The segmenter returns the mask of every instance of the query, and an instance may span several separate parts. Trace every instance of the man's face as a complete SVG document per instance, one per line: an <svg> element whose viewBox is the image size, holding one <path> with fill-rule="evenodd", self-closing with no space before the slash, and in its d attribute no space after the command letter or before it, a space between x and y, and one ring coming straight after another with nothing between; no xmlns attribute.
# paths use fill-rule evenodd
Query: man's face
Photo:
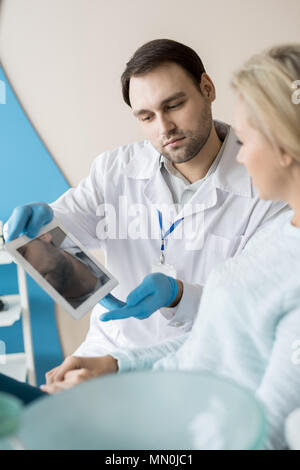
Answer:
<svg viewBox="0 0 300 470"><path fill-rule="evenodd" d="M214 98L214 86L207 75L202 76L201 89L206 91L206 87L211 87L210 98L204 93L202 94L185 70L175 63L169 62L159 66L152 71L141 76L133 76L130 81L130 100L134 114L138 119L146 137L160 153L173 163L182 163L193 159L200 151L209 137L212 126L211 103Z"/></svg>

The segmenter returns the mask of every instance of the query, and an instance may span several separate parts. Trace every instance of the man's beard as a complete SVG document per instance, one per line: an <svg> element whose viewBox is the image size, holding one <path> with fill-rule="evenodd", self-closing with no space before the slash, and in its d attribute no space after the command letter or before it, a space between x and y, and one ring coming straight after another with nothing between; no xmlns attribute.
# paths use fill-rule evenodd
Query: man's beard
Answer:
<svg viewBox="0 0 300 470"><path fill-rule="evenodd" d="M197 128L195 131L191 131L179 132L175 129L172 133L168 135L168 140L172 139L173 136L177 138L185 137L183 143L187 141L183 148L173 149L168 150L166 146L161 149L161 154L167 159L173 163L183 163L188 161L194 158L199 153L206 143L210 135L212 127L212 116L211 109L208 104L204 109L199 117Z"/></svg>

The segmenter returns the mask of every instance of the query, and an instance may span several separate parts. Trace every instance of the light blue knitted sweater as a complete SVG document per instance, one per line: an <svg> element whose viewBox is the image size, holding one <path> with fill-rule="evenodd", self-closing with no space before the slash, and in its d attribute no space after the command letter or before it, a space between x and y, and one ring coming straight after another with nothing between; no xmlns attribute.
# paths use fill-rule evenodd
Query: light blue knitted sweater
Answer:
<svg viewBox="0 0 300 470"><path fill-rule="evenodd" d="M290 223L291 211L286 221L274 226L274 230L248 246L240 256L230 259L212 271L205 286L200 308L191 333L151 348L138 348L114 351L111 355L118 359L119 371L122 372L139 369L204 369L228 377L249 388L264 404L269 422L269 434L265 447L269 449L280 449L286 447L284 435L284 420L293 409L300 406L300 229L295 227Z"/></svg>

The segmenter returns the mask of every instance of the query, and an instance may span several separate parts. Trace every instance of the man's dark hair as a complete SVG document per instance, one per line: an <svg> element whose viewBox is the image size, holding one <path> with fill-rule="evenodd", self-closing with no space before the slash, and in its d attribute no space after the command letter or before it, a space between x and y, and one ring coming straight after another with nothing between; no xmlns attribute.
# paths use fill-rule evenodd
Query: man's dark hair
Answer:
<svg viewBox="0 0 300 470"><path fill-rule="evenodd" d="M129 92L130 80L132 76L136 76L146 74L165 62L172 62L177 64L183 68L189 75L199 90L200 91L199 85L201 80L201 76L205 71L202 61L195 51L189 47L173 40L165 39L157 39L146 43L138 49L130 60L126 65L126 68L121 77L122 91L124 101L131 107Z"/></svg>

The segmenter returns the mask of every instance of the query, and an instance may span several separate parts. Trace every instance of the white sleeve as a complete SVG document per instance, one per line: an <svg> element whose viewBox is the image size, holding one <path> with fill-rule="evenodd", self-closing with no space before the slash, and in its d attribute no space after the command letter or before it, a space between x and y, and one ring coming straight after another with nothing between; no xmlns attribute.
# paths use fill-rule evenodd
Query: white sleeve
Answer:
<svg viewBox="0 0 300 470"><path fill-rule="evenodd" d="M297 307L290 307L287 305L283 305L283 312L288 311L279 322L277 328L272 352L269 363L259 387L257 391L257 396L262 402L265 407L269 429L267 439L265 446L268 449L282 449L286 447L284 432L284 423L289 414L296 408L300 406L300 305L294 299L293 303ZM299 351L295 350L296 345Z"/></svg>
<svg viewBox="0 0 300 470"><path fill-rule="evenodd" d="M173 358L176 352L185 342L189 335L187 334L156 345L152 347L142 348L132 348L116 349L108 354L118 360L118 368L120 373L136 370L155 369L155 364L161 361L159 360L168 358L169 356Z"/></svg>
<svg viewBox="0 0 300 470"><path fill-rule="evenodd" d="M97 224L99 221L99 216L97 216L97 210L101 204L104 204L104 193L103 189L106 171L108 152L97 157L93 163L88 177L82 180L76 188L71 188L58 199L50 205L54 212L54 214L69 231L87 248L103 248L103 240L97 237Z"/></svg>
<svg viewBox="0 0 300 470"><path fill-rule="evenodd" d="M203 286L196 284L191 284L183 281L183 292L182 297L179 303L176 307L172 308L161 308L160 312L165 318L171 321L167 324L170 326L181 329L183 332L187 332L191 330L196 317L199 310L201 299L203 291Z"/></svg>

